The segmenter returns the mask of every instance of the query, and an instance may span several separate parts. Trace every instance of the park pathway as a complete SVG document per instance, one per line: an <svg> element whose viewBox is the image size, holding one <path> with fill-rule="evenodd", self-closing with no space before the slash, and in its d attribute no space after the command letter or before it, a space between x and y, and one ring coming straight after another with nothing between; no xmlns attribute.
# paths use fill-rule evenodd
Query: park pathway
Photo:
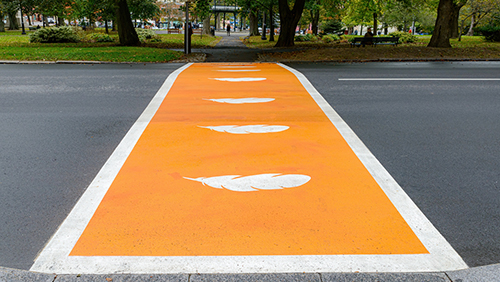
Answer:
<svg viewBox="0 0 500 282"><path fill-rule="evenodd" d="M222 40L212 49L205 49L201 51L207 54L206 62L255 62L258 58L258 54L261 50L257 49L253 49L246 47L241 40L240 37L247 36L249 32L246 31L242 32L232 32L229 37L226 32L216 32L216 36L222 36Z"/></svg>

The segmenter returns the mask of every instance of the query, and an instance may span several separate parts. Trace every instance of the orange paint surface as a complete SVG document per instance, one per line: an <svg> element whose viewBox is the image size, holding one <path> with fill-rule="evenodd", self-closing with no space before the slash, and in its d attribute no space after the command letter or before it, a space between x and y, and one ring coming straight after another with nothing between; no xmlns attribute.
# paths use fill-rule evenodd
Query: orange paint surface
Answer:
<svg viewBox="0 0 500 282"><path fill-rule="evenodd" d="M158 111L133 150L70 255L75 256L203 256L232 255L324 255L347 254L415 254L428 252L339 133L293 74L275 64L255 64L257 72L218 72L223 64L194 64L180 74ZM311 176L310 182L295 188L250 192L237 192L205 186L201 183L185 179L226 175L252 175L264 173L302 174ZM241 135L217 132L198 126L247 125L253 124L286 125L289 129L279 133L245 134ZM258 104L223 104L205 100L219 98L249 98L276 98L273 102ZM268 80L257 82L221 82L209 78L264 77Z"/></svg>

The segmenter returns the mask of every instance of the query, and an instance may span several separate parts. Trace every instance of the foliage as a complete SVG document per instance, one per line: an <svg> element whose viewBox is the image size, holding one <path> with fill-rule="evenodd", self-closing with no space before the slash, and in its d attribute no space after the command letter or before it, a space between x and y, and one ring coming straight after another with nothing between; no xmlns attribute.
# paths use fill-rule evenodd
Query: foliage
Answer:
<svg viewBox="0 0 500 282"><path fill-rule="evenodd" d="M338 35L334 34L327 34L322 37L322 40L326 43L331 43L336 41L340 41L341 38Z"/></svg>
<svg viewBox="0 0 500 282"><path fill-rule="evenodd" d="M32 43L74 43L79 41L79 38L74 28L70 27L53 27L51 28L46 28L40 29L29 35L30 41Z"/></svg>
<svg viewBox="0 0 500 282"><path fill-rule="evenodd" d="M500 42L500 26L496 26L488 25L489 26L476 27L475 30L476 31L483 35L484 37L487 41L496 42Z"/></svg>
<svg viewBox="0 0 500 282"><path fill-rule="evenodd" d="M137 19L137 20L142 19L148 19L153 18L160 13L160 8L156 5L155 4L156 0L127 0L128 5L130 10L132 20Z"/></svg>
<svg viewBox="0 0 500 282"><path fill-rule="evenodd" d="M321 28L326 33L335 33L335 34L343 31L344 29L343 25L341 21L336 19L332 19L334 20L330 20L324 23Z"/></svg>
<svg viewBox="0 0 500 282"><path fill-rule="evenodd" d="M112 37L107 34L97 33L93 33L89 36L93 42L97 42L101 43L106 42L115 42L115 41Z"/></svg>
<svg viewBox="0 0 500 282"><path fill-rule="evenodd" d="M161 40L156 34L153 30L136 28L137 35L138 35L141 42L148 42L146 41L153 42L161 42Z"/></svg>
<svg viewBox="0 0 500 282"><path fill-rule="evenodd" d="M390 34L393 37L399 37L399 43L413 43L418 41L418 37L407 32L402 32L398 31Z"/></svg>
<svg viewBox="0 0 500 282"><path fill-rule="evenodd" d="M310 34L307 34L303 35L299 35L295 36L295 41L299 42L303 42L316 41L318 40L317 36Z"/></svg>

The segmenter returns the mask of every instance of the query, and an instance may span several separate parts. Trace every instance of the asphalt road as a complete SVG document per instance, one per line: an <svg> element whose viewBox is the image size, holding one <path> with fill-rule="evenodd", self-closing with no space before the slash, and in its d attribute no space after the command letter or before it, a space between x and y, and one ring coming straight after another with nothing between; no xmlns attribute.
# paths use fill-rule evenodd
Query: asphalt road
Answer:
<svg viewBox="0 0 500 282"><path fill-rule="evenodd" d="M416 78L482 78L487 77L500 78L500 63L371 63L367 64L294 64L290 65L304 73L392 175L431 221L470 266L500 263L500 191L498 181L500 170L500 81L339 81L338 78ZM174 64L140 65L0 65L0 239L0 266L22 269L29 269L37 254L62 222L85 189L170 73L182 65Z"/></svg>
<svg viewBox="0 0 500 282"><path fill-rule="evenodd" d="M431 62L427 63L377 63L355 64L292 64L291 66L304 73L317 89L349 125L441 233L462 257L470 267L500 262L500 81L339 81L338 78L500 78L500 62L472 63L456 63Z"/></svg>
<svg viewBox="0 0 500 282"><path fill-rule="evenodd" d="M0 244L0 266L29 270L38 252L42 249L69 212L123 137L142 112L169 74L182 64L135 65L0 65Z"/></svg>

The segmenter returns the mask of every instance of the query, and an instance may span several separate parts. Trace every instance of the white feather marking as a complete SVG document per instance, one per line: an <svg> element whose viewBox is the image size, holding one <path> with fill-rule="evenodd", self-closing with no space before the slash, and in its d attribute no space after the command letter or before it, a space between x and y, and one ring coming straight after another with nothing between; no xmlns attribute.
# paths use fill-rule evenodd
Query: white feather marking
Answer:
<svg viewBox="0 0 500 282"><path fill-rule="evenodd" d="M222 72L253 72L262 71L259 69L228 69L226 70L217 70L215 71Z"/></svg>
<svg viewBox="0 0 500 282"><path fill-rule="evenodd" d="M219 66L219 68L254 68L257 66L249 65L242 65L238 66Z"/></svg>
<svg viewBox="0 0 500 282"><path fill-rule="evenodd" d="M224 98L220 99L204 99L211 101L221 103L237 104L254 103L263 103L270 102L276 100L273 98Z"/></svg>
<svg viewBox="0 0 500 282"><path fill-rule="evenodd" d="M273 173L269 174L263 174L247 176L232 175L211 177L204 178L204 177L192 179L194 178L183 177L186 179L200 182L208 186L219 189L224 188L228 190L240 192L246 192L262 190L275 190L287 188L293 188L301 186L307 183L311 178L310 176L298 174L280 174Z"/></svg>
<svg viewBox="0 0 500 282"><path fill-rule="evenodd" d="M247 125L243 126L231 125L227 125L223 126L200 126L198 127L210 129L218 132L222 132L234 134L240 134L261 133L268 133L281 132L290 128L288 126L278 125Z"/></svg>
<svg viewBox="0 0 500 282"><path fill-rule="evenodd" d="M257 78L246 77L242 78L211 78L211 79L219 81L230 82L248 82L263 81L267 79L265 78Z"/></svg>

